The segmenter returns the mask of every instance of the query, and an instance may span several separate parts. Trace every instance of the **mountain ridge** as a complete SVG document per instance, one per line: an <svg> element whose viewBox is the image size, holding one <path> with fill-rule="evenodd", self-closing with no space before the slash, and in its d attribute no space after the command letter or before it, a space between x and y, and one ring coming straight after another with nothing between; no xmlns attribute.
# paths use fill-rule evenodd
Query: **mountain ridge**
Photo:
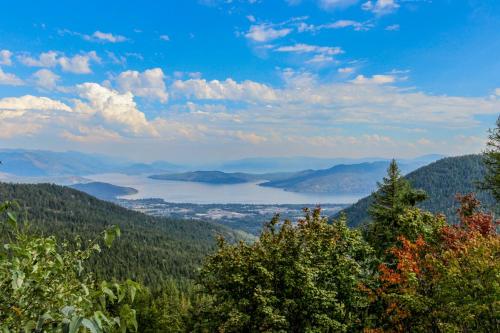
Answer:
<svg viewBox="0 0 500 333"><path fill-rule="evenodd" d="M477 182L484 178L485 170L482 155L473 154L463 156L447 157L417 169L405 176L415 188L424 190L428 194L429 198L418 205L420 208L431 211L433 213L443 213L451 223L457 222L456 211L459 207L458 203L455 199L455 194L466 194L472 192L476 192L479 200L483 203L483 207L488 210L495 210L495 204L494 199L487 193L478 191L477 186ZM341 213L345 213L350 226L358 226L369 222L370 218L367 212L368 208L373 201L373 193L335 215L336 217Z"/></svg>

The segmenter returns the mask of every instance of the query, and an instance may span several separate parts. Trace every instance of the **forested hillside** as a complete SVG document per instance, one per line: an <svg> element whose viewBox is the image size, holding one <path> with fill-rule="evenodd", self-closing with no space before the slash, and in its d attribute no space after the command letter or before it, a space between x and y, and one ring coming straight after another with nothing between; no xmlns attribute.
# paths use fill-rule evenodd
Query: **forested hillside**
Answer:
<svg viewBox="0 0 500 333"><path fill-rule="evenodd" d="M418 169L408 174L405 178L409 180L413 187L424 190L428 194L428 198L417 206L434 213L444 213L449 221L456 222L456 211L460 205L455 199L457 193L464 194L472 192L476 192L479 200L483 203L483 207L493 209L494 203L492 196L487 193L478 191L477 183L485 177L485 171L482 155L468 155L462 156L445 158ZM369 221L369 216L367 210L373 201L373 195L369 195L343 211L347 216L350 226L357 226Z"/></svg>
<svg viewBox="0 0 500 333"><path fill-rule="evenodd" d="M222 227L199 221L191 221L152 217L126 209L111 203L102 201L86 194L70 188L47 184L33 185L0 183L0 202L15 200L22 207L19 211L20 220L28 219L33 230L37 232L71 240L78 234L84 240L95 239L107 227L113 225L119 226L123 236L114 243L113 251L104 251L92 265L92 269L99 277L106 278L115 277L119 279L128 278L142 282L151 287L158 288L170 278L193 278L201 263L203 257L215 246L215 235L220 234L235 240L236 233Z"/></svg>
<svg viewBox="0 0 500 333"><path fill-rule="evenodd" d="M104 200L113 200L117 199L117 197L126 195L135 194L138 192L135 188L118 186L112 184L100 182L92 182L88 183L79 183L68 186L75 189L86 193L97 198Z"/></svg>

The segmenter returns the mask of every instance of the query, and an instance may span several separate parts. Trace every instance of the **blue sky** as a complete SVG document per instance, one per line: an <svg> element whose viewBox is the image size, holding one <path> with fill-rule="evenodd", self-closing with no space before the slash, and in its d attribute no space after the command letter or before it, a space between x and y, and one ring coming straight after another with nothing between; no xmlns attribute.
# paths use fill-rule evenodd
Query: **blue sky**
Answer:
<svg viewBox="0 0 500 333"><path fill-rule="evenodd" d="M500 112L500 6L499 1L353 0L211 0L187 1L73 1L63 4L59 1L6 1L0 14L0 145L4 148L24 148L84 151L120 155L140 160L164 159L179 162L211 161L253 156L290 156L303 155L333 157L393 156L406 157L429 153L461 154L481 151L488 131Z"/></svg>

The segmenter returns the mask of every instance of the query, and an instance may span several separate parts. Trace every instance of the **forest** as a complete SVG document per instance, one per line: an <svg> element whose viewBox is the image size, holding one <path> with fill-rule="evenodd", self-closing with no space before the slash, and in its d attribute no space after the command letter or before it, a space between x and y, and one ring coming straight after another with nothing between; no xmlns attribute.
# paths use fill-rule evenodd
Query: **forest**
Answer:
<svg viewBox="0 0 500 333"><path fill-rule="evenodd" d="M500 246L498 210L500 203L500 117L482 155L446 159L444 163L428 165L429 169L441 168L436 174L418 170L404 178L396 162L392 161L376 192L367 199L333 218L323 216L320 207L304 211L304 217L296 223L276 216L266 224L257 240L251 242L244 240L244 235L227 228L205 222L151 217L97 199L72 189L53 185L0 185L1 235L3 246L0 250L0 330L4 332L338 332L500 332ZM450 193L456 193L455 202L440 199ZM466 165L466 173L455 172L458 164ZM423 178L419 173L438 175ZM439 176L440 171L452 176ZM359 222L351 223L353 215Z"/></svg>

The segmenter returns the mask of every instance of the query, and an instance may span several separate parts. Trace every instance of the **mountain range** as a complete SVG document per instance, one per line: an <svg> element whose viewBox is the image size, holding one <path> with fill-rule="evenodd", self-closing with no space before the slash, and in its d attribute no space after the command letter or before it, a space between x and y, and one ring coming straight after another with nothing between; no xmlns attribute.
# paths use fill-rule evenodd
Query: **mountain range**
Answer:
<svg viewBox="0 0 500 333"><path fill-rule="evenodd" d="M81 176L93 174L115 172L129 174L153 174L207 170L216 170L224 172L254 173L296 172L304 170L312 170L325 169L340 164L356 164L379 161L388 161L388 158L365 158L361 159L343 158L288 157L249 158L208 164L178 164L165 161L157 161L149 163L141 163L108 156L71 151L61 152L38 150L12 149L0 149L0 161L2 161L0 172L18 176L30 177ZM414 164L425 165L444 156L432 154L410 159L398 160L403 164Z"/></svg>
<svg viewBox="0 0 500 333"><path fill-rule="evenodd" d="M107 156L95 154L90 154L70 151L66 152L60 152L37 150L11 149L0 149L0 160L2 163L0 166L0 172L19 177L50 177L73 176L83 176L92 174L116 172L130 174L169 172L184 170L182 167L171 163L161 161L149 163L136 163L125 160Z"/></svg>
<svg viewBox="0 0 500 333"><path fill-rule="evenodd" d="M239 172L232 173L219 171L201 171L178 173L170 173L149 176L153 179L196 182L214 184L236 184L257 181L261 181L260 186L280 188L287 191L305 193L313 193L367 195L375 189L377 181L385 175L389 163L388 159L383 161L369 162L354 164L344 164L336 165L327 169L314 170L310 169L297 172L281 172L256 174ZM406 173L414 170L433 161L440 155L429 155L429 156L416 159L399 161L401 169Z"/></svg>

